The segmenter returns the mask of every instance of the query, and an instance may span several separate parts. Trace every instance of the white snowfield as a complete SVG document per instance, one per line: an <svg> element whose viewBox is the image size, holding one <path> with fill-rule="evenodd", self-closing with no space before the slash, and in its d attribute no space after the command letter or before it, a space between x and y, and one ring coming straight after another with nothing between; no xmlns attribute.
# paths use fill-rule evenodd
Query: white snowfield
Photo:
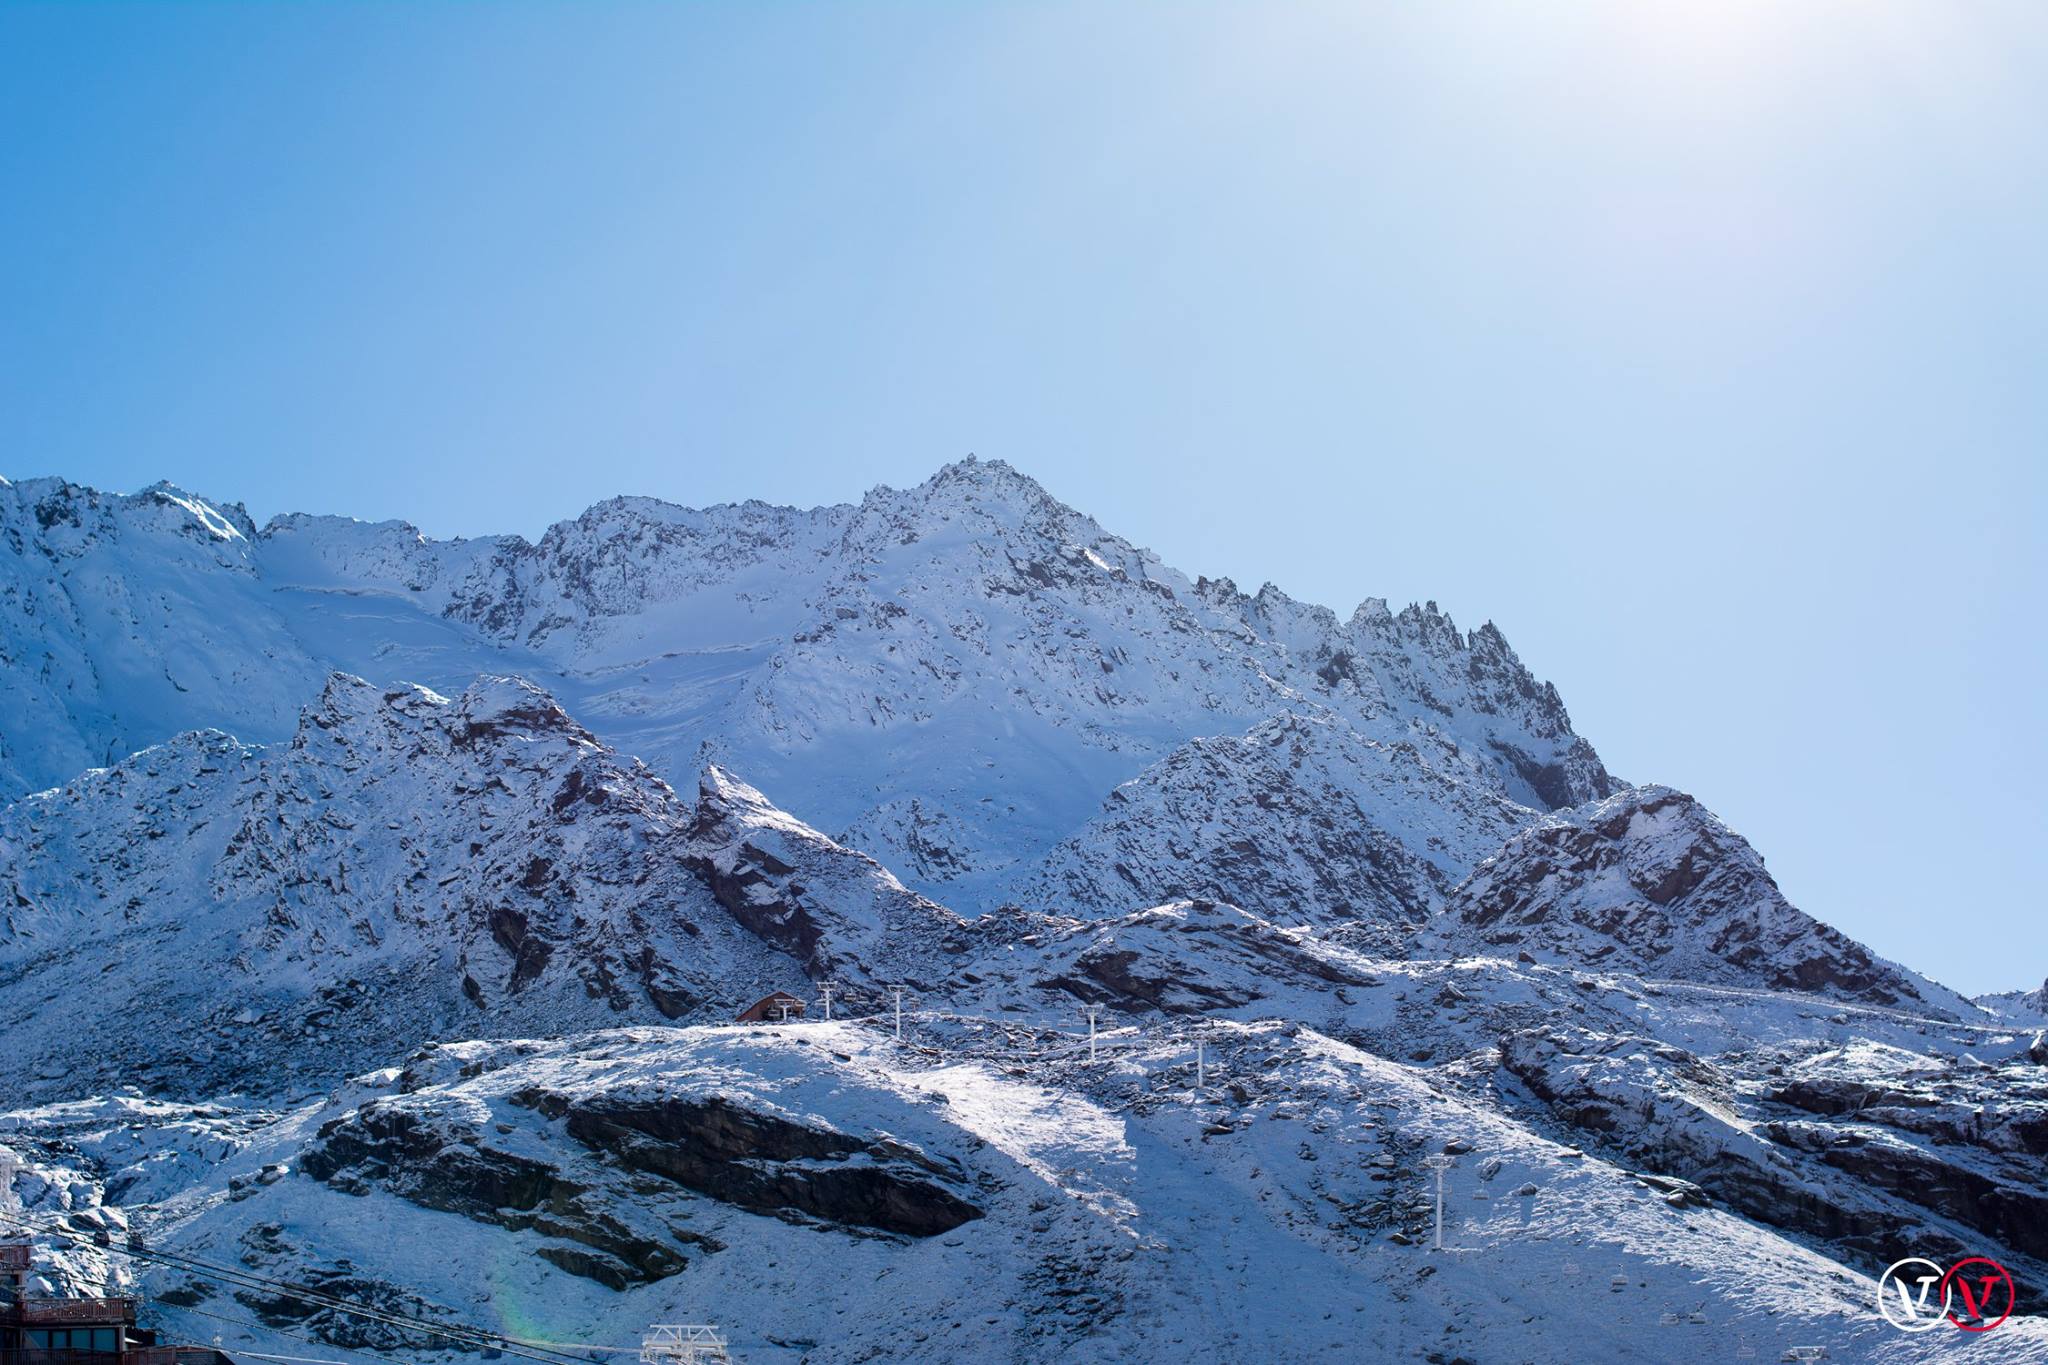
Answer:
<svg viewBox="0 0 2048 1365"><path fill-rule="evenodd" d="M2039 992L1966 1000L1800 913L1743 839L1681 791L1618 782L1491 625L1466 634L1433 606L1333 612L1173 571L1002 465L969 461L854 506L689 508L616 498L541 537L432 543L407 526L293 515L258 529L241 510L163 485L126 497L44 479L0 483L0 1131L53 1288L140 1287L171 1334L289 1358L466 1359L459 1343L365 1315L405 1314L630 1361L649 1323L716 1321L745 1362L1757 1359L2048 1361L2048 1015ZM2020 1312L1990 1332L1901 1333L1878 1314L1876 1273L1906 1256L1992 1256L2014 1271ZM317 1290L357 1313L122 1251L131 1233L147 1248ZM810 1002L804 1022L735 1027L735 1013L776 989Z"/></svg>

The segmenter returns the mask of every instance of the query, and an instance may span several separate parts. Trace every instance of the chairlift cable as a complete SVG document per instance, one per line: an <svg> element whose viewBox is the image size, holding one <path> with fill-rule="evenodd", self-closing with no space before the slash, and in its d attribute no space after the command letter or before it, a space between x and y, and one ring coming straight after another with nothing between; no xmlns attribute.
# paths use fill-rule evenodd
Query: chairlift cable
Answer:
<svg viewBox="0 0 2048 1365"><path fill-rule="evenodd" d="M383 1365L400 1365L389 1357L331 1343L193 1306L162 1305L159 1311L194 1314L232 1325L328 1349L332 1349L361 1359L379 1362ZM307 1361L311 1358L269 1355L239 1347L239 1354L275 1360Z"/></svg>
<svg viewBox="0 0 2048 1365"><path fill-rule="evenodd" d="M560 1352L535 1353L509 1337L460 1324L445 1327L420 1318L389 1312L288 1282L273 1279L245 1270L215 1265L174 1252L109 1244L101 1248L94 1239L74 1232L52 1228L40 1228L13 1215L0 1215L0 1219L49 1235L134 1258L153 1261L243 1288L265 1289L305 1303L470 1346L499 1350L506 1354L551 1365L592 1365L586 1357L569 1356ZM431 1307L444 1307L416 1294L415 1300Z"/></svg>

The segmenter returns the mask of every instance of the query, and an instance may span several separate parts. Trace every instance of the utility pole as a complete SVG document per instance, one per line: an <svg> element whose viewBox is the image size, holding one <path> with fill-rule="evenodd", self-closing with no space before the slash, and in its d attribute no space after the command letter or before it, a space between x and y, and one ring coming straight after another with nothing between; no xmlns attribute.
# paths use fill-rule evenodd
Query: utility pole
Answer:
<svg viewBox="0 0 2048 1365"><path fill-rule="evenodd" d="M1445 1154L1433 1154L1425 1158L1425 1164L1435 1171L1435 1227L1434 1250L1443 1251L1444 1171L1454 1164L1454 1158Z"/></svg>
<svg viewBox="0 0 2048 1365"><path fill-rule="evenodd" d="M644 1338L639 1359L642 1365L732 1365L726 1340L713 1325L654 1325Z"/></svg>
<svg viewBox="0 0 2048 1365"><path fill-rule="evenodd" d="M1087 1013L1089 1024L1089 1059L1091 1063L1097 1061L1097 1022L1100 1006L1096 1004L1090 1004L1087 1008Z"/></svg>
<svg viewBox="0 0 2048 1365"><path fill-rule="evenodd" d="M1205 1054L1205 1046L1203 1040L1197 1039L1197 1066L1196 1093L1198 1097L1206 1089Z"/></svg>
<svg viewBox="0 0 2048 1365"><path fill-rule="evenodd" d="M833 988L829 982L821 983L820 988L823 1000L824 1019L829 1022L832 1017L831 1011L832 993Z"/></svg>
<svg viewBox="0 0 2048 1365"><path fill-rule="evenodd" d="M895 1038L899 1043L902 1038L903 1006L904 991L902 986L898 985L891 988L894 1000L895 1022Z"/></svg>

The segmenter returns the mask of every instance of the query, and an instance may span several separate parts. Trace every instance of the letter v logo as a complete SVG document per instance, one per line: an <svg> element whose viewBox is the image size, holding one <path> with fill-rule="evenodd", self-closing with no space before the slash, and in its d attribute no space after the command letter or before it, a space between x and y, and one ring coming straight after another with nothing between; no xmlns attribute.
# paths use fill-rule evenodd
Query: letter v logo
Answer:
<svg viewBox="0 0 2048 1365"><path fill-rule="evenodd" d="M1879 1280L1877 1305L1886 1321L1903 1331L1922 1332L1940 1325L1947 1319L1950 1303L1950 1288L1939 1265L1923 1258L1908 1258L1891 1265ZM1941 1288L1941 1300L1938 1308L1929 1305L1932 1288L1938 1284Z"/></svg>
<svg viewBox="0 0 2048 1365"><path fill-rule="evenodd" d="M1942 1282L1945 1301L1951 1288L1962 1300L1961 1312L1948 1314L1949 1320L1963 1330L1976 1332L1987 1331L2002 1324L2013 1310L2016 1294L2010 1275L2001 1265L1985 1257L1973 1257L1960 1262L1949 1269ZM1984 1268L1973 1276L1963 1272L1978 1267ZM2001 1286L2003 1291L2002 1307L1998 1299Z"/></svg>

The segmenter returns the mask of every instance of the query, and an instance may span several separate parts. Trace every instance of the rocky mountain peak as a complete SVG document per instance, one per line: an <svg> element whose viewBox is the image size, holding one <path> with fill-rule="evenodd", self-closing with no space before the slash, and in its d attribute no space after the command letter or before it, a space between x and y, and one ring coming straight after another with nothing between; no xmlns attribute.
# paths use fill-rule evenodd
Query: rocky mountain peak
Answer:
<svg viewBox="0 0 2048 1365"><path fill-rule="evenodd" d="M108 493L51 476L10 483L0 499L0 526L7 526L9 546L21 554L33 542L49 555L74 558L123 544L149 558L191 557L190 549L179 549L179 541L206 546L205 559L228 568L248 568L248 543L255 534L254 524L241 504L213 502L162 480L134 494Z"/></svg>
<svg viewBox="0 0 2048 1365"><path fill-rule="evenodd" d="M1072 510L1052 497L1040 483L1001 459L982 460L972 454L945 465L918 486L918 490L932 500L956 500L986 505L992 502L1014 503L1034 507L1050 507L1067 513Z"/></svg>
<svg viewBox="0 0 2048 1365"><path fill-rule="evenodd" d="M1971 1007L1953 993L1883 959L1789 904L1749 843L1690 796L1668 787L1648 785L1545 817L1510 840L1452 892L1443 911L1448 940L1495 950L1512 948L1577 964L1606 965L1647 976L1803 991L1859 1001L1949 1013L1968 1013Z"/></svg>
<svg viewBox="0 0 2048 1365"><path fill-rule="evenodd" d="M884 486L869 492L847 524L841 552L856 560L895 560L902 548L929 544L919 558L952 557L979 541L994 541L964 563L1005 553L1014 561L1032 563L1090 552L1130 574L1143 558L1132 547L1108 535L1098 523L1052 496L1040 483L1003 462L969 458L944 467L922 483L902 491Z"/></svg>
<svg viewBox="0 0 2048 1365"><path fill-rule="evenodd" d="M530 740L545 736L592 749L603 747L594 735L569 716L551 693L519 677L481 677L462 693L453 711L465 738L472 741L479 735Z"/></svg>
<svg viewBox="0 0 2048 1365"><path fill-rule="evenodd" d="M837 982L873 998L883 983L936 981L954 955L966 951L965 926L958 916L910 890L871 857L841 845L771 803L761 792L713 764L700 777L698 804L688 837L689 862L732 916L766 942L793 956L813 979Z"/></svg>

